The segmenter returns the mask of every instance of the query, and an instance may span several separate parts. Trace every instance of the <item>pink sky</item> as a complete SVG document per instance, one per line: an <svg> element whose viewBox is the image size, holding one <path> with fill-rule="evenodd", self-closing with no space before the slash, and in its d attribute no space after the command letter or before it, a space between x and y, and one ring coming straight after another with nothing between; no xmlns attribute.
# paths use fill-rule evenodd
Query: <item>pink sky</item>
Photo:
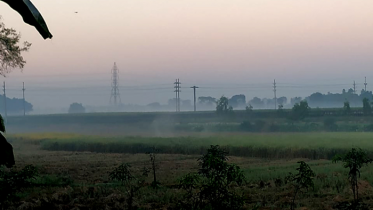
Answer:
<svg viewBox="0 0 373 210"><path fill-rule="evenodd" d="M4 3L0 3L1 16L5 24L21 32L23 39L33 43L30 52L24 54L27 64L22 74L15 71L6 78L13 87L21 81L38 87L42 84L54 86L75 85L108 85L110 91L110 72L113 62L117 62L121 77L121 85L135 85L172 83L178 77L188 85L219 84L270 83L274 78L285 83L327 83L331 82L351 84L355 79L361 84L365 75L373 82L373 41L373 2L364 0L315 0L311 1L289 0L153 0L96 0L92 1L82 0L33 0L46 21L50 30L54 36L52 40L43 40L35 29L23 23L19 15L13 11ZM131 96L134 103L150 103L157 99L142 93L144 97ZM174 95L162 92L158 95L161 103ZM231 91L220 90L213 93L205 92L212 95L235 94ZM256 96L254 92L242 90L236 94L242 93L250 97ZM77 98L67 98L61 103L65 106ZM272 93L270 89L260 94L268 98ZM292 90L283 90L290 91L283 94L291 96L299 93ZM318 90L308 90L303 94L308 94ZM40 99L35 96L34 101L36 105ZM85 103L97 103L87 99Z"/></svg>

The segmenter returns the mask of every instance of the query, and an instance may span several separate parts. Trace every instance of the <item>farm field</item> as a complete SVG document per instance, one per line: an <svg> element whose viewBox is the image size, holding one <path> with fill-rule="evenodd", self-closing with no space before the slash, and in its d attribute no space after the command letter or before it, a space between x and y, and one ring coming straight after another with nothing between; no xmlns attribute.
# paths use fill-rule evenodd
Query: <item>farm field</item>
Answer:
<svg viewBox="0 0 373 210"><path fill-rule="evenodd" d="M352 201L352 197L347 178L348 170L343 168L340 163L334 163L329 159L317 159L297 157L295 150L307 149L315 149L335 151L344 151L354 146L358 146L373 152L373 142L369 142L373 135L369 133L325 133L247 134L237 133L194 135L171 137L141 137L121 136L117 137L91 136L78 134L48 133L32 134L9 134L8 138L13 144L17 167L21 168L30 164L35 165L40 171L40 177L38 181L42 183L54 183L51 187L28 189L20 195L20 201L13 206L28 209L36 209L48 206L54 209L62 208L113 209L124 209L126 195L120 185L109 179L109 172L122 163L129 163L136 174L141 173L141 168L152 166L149 157L145 152L146 148L154 146L161 148L156 160L158 181L162 184L159 189L153 189L148 185L153 180L151 176L146 179L145 185L135 199L135 204L142 209L173 209L184 193L176 187L181 177L191 172L196 172L199 167L197 160L211 144L218 144L230 151L229 162L239 165L243 170L247 182L241 190L245 198L245 209L285 209L289 207L292 190L286 185L276 186L275 181L279 179L283 180L289 172L295 173L298 166L297 161L303 160L307 162L316 174L315 180L315 190L299 195L297 203L299 209L339 209L338 205L343 206L344 202ZM248 154L235 154L234 148L272 148L272 151L281 150L294 152L294 157L252 157ZM369 205L372 198L373 168L365 167L362 172L359 184L362 198ZM92 151L98 148L122 145L134 149L134 151ZM139 151L131 145L143 144L144 151ZM180 153L176 150L175 145L179 148L190 147ZM100 143L98 147L88 145ZM163 148L171 152L161 152ZM70 146L75 144L80 146Z"/></svg>
<svg viewBox="0 0 373 210"><path fill-rule="evenodd" d="M335 155L347 153L352 148L363 148L371 158L373 154L373 133L360 131L328 131L324 125L324 120L329 118L315 117L290 124L283 118L251 118L243 117L220 120L212 113L203 113L192 116L154 113L145 114L108 114L29 116L24 120L20 117L11 118L8 126L7 139L13 145L16 163L15 171L19 171L29 165L35 166L38 172L36 179L32 181L33 185L18 192L5 209L129 209L127 202L131 198L133 209L182 209L179 204L185 201L186 190L180 188L180 181L190 173L196 174L201 167L199 160L212 145L218 145L228 153L228 163L238 165L246 179L242 186L231 186L230 190L238 191L244 200L243 209L290 209L294 191L286 178L290 172L295 174L301 160L307 163L315 173L313 177L314 187L296 196L296 209L348 209L354 199L348 178L348 169L344 168L341 162L333 164L332 159ZM134 177L141 177L145 169L149 170L153 167L150 154L155 154L155 168L158 184L156 188L152 188L153 174L141 178L141 182L133 196L129 197L128 190L123 184L111 178L111 173L123 164L129 164ZM284 132L268 132L266 125L262 131L244 131L235 129L242 127L242 120L254 122L253 127L263 122L268 126L274 122L288 126L316 126L311 124L319 124L320 131ZM361 209L373 208L373 168L369 165L362 168L358 184L360 198L363 203ZM363 127L370 124L370 118L365 117L343 116L332 122L338 126L345 125ZM210 126L216 129L205 129Z"/></svg>

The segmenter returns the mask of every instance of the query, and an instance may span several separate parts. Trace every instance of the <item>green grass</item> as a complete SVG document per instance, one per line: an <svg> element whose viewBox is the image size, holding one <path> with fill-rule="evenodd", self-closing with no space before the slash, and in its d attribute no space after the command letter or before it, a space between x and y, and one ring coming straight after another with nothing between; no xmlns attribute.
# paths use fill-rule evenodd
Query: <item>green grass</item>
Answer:
<svg viewBox="0 0 373 210"><path fill-rule="evenodd" d="M290 158L329 159L336 154L345 152L353 147L362 148L373 154L373 133L340 133L326 132L324 133L241 133L205 134L182 137L146 137L132 136L114 137L94 136L71 134L34 134L10 135L9 139L13 141L21 140L31 142L35 144L41 144L42 149L48 150L81 151L86 151L106 153L144 153L150 151L151 147L157 147L161 153L170 154L202 154L211 145L219 145L226 148L232 156L240 156L266 158Z"/></svg>

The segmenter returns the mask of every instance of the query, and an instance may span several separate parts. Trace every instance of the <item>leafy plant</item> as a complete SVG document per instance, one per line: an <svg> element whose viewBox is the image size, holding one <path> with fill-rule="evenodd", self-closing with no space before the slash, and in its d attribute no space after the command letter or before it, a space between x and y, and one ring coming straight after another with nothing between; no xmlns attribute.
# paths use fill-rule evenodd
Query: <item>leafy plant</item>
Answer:
<svg viewBox="0 0 373 210"><path fill-rule="evenodd" d="M153 181L151 185L153 188L157 188L158 187L160 183L158 181L157 183L156 174L156 153L159 151L154 147L153 147L151 152L147 152L147 155L148 153L150 158L151 164L152 169L151 167L151 169L153 173Z"/></svg>
<svg viewBox="0 0 373 210"><path fill-rule="evenodd" d="M113 170L109 175L110 179L114 180L119 181L123 184L121 185L126 185L130 183L135 177L133 176L131 171L130 168L131 166L127 163L123 163L118 167Z"/></svg>
<svg viewBox="0 0 373 210"><path fill-rule="evenodd" d="M118 181L120 181L122 185L125 189L125 191L128 197L127 200L128 209L136 209L133 205L135 196L137 191L141 188L141 181L140 181L132 175L131 166L127 163L123 163L112 171L109 175L110 179ZM147 172L142 174L147 176Z"/></svg>
<svg viewBox="0 0 373 210"><path fill-rule="evenodd" d="M366 116L367 115L371 114L372 109L371 104L370 105L369 99L365 98L363 100L363 112Z"/></svg>
<svg viewBox="0 0 373 210"><path fill-rule="evenodd" d="M307 101L301 101L300 103L296 103L293 107L290 115L290 119L294 120L295 121L302 120L308 116L310 108L308 105Z"/></svg>
<svg viewBox="0 0 373 210"><path fill-rule="evenodd" d="M217 104L216 109L216 113L220 115L230 114L234 114L233 109L233 107L231 106L229 106L228 101L229 101L227 97L222 96L216 103Z"/></svg>
<svg viewBox="0 0 373 210"><path fill-rule="evenodd" d="M350 104L349 101L345 101L344 104L343 108L344 114L350 114L351 112Z"/></svg>
<svg viewBox="0 0 373 210"><path fill-rule="evenodd" d="M17 193L24 189L25 188L33 186L33 182L36 178L38 175L38 171L36 167L31 165L27 165L21 170L17 170L13 168L9 171L3 169L5 168L0 168L0 202L1 206L7 201L11 201L15 199Z"/></svg>
<svg viewBox="0 0 373 210"><path fill-rule="evenodd" d="M336 120L333 118L326 118L324 121L324 127L329 130L334 131L338 129L338 125L336 124Z"/></svg>
<svg viewBox="0 0 373 210"><path fill-rule="evenodd" d="M291 210L295 209L295 200L298 193L298 192L302 192L303 193L309 189L310 187L314 188L313 178L316 174L311 170L310 166L303 161L299 161L298 163L300 164L299 168L295 169L299 172L297 174L293 174L290 172L288 176L285 179L287 184L289 182L294 186L295 190L291 204Z"/></svg>
<svg viewBox="0 0 373 210"><path fill-rule="evenodd" d="M343 162L343 167L345 168L349 168L349 172L348 177L353 193L354 197L354 200L356 203L359 199L358 194L358 177L360 177L360 171L363 166L368 164L372 162L373 160L367 156L366 152L361 149L352 148L349 152L344 155L337 155L333 158L333 162L335 163L341 161Z"/></svg>
<svg viewBox="0 0 373 210"><path fill-rule="evenodd" d="M200 167L198 174L189 174L180 180L180 188L186 190L187 192L182 202L182 209L240 209L243 205L244 202L243 197L238 195L235 191L235 186L241 186L245 180L243 173L239 166L227 163L227 152L219 147L218 145L214 146L212 145L205 155L198 159Z"/></svg>

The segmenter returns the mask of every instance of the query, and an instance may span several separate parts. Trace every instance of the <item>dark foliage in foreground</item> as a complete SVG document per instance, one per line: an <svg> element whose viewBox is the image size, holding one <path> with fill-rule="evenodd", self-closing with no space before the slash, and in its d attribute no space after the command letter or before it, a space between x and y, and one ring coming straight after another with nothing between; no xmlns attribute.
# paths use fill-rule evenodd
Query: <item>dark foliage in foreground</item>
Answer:
<svg viewBox="0 0 373 210"><path fill-rule="evenodd" d="M236 189L244 183L245 178L239 166L227 163L228 158L226 157L227 153L217 145L208 149L207 154L203 155L199 160L200 169L199 169L198 173L185 175L180 181L180 188L186 191L184 195L184 199L180 201L179 205L180 209L241 209L244 203L243 197L237 194Z"/></svg>

